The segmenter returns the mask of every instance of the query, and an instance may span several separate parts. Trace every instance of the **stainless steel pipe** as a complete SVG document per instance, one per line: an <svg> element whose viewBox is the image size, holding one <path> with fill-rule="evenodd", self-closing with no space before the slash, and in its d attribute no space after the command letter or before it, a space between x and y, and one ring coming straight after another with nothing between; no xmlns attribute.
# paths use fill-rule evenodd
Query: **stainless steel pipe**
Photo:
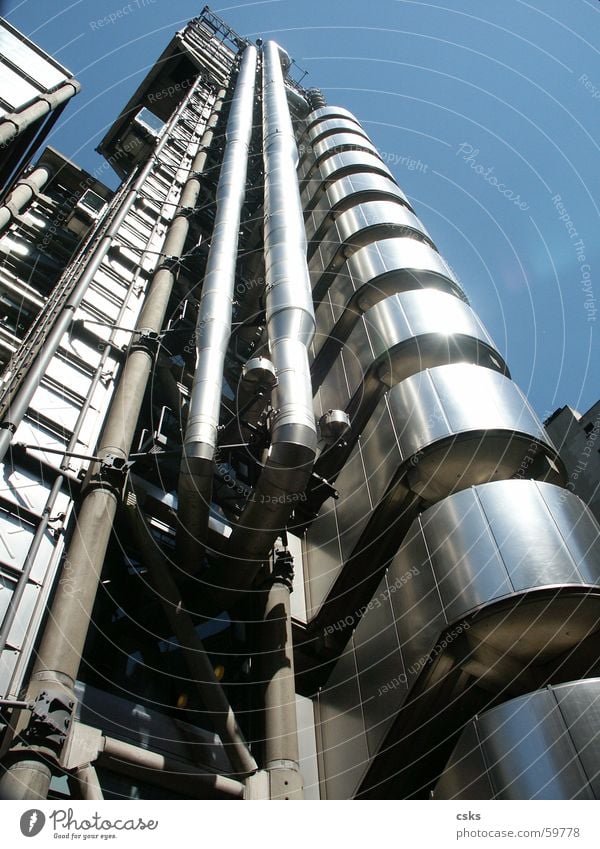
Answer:
<svg viewBox="0 0 600 849"><path fill-rule="evenodd" d="M240 220L246 192L247 166L252 133L257 56L256 48L250 45L244 51L226 129L226 145L216 194L217 208L196 326L197 361L190 398L178 490L178 562L183 571L193 572L198 569L204 551L212 492L212 482L220 413L225 357L231 335L232 317Z"/></svg>

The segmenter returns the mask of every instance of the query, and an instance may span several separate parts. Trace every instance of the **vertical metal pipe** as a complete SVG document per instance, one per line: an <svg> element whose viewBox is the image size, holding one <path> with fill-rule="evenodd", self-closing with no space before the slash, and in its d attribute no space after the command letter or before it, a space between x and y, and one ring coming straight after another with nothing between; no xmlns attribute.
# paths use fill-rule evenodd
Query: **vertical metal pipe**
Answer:
<svg viewBox="0 0 600 849"><path fill-rule="evenodd" d="M303 787L299 767L293 648L292 635L290 597L293 575L291 558L285 554L277 558L266 598L262 636L261 675L264 681L265 753L265 766L270 778L270 799L298 799L303 797Z"/></svg>
<svg viewBox="0 0 600 849"><path fill-rule="evenodd" d="M0 209L0 234L8 227L13 219L25 209L35 196L44 186L48 181L51 175L51 169L47 166L42 165L34 169L29 175L25 177L16 184Z"/></svg>
<svg viewBox="0 0 600 849"><path fill-rule="evenodd" d="M50 682L63 688L68 696L73 697L74 686L89 625L90 618L121 492L121 482L112 480L104 474L101 465L95 463L90 467L76 524L41 642L28 690L29 698L34 699ZM153 349L142 342L151 334L158 334L162 329L174 280L174 269L162 267L155 273L137 323L136 333L121 375L105 425L97 455L102 459L110 455L124 460L128 457L154 356ZM199 174L205 166L207 154L225 92L221 89L211 125L205 132L180 199L180 210L171 223L163 250L167 256L181 256L189 226L184 210L195 207L200 189ZM18 744L12 756L16 760L0 782L0 795L4 781L11 782L10 773L29 757L27 747ZM129 195L133 195L118 217L123 220L143 182L138 179ZM27 727L29 717L21 713L16 728L17 736ZM173 127L195 91L194 87L172 120ZM147 177L154 162L153 157L141 173ZM161 148L167 141L169 126L159 144ZM20 782L27 784L27 777L21 769ZM38 774L30 771L31 781L39 781Z"/></svg>
<svg viewBox="0 0 600 849"><path fill-rule="evenodd" d="M308 353L315 329L315 322L310 281L306 257L307 243L297 177L298 152L287 101L282 69L286 55L274 41L268 41L263 49L263 153L265 176L265 215L264 226L266 289L266 314L270 354L278 376L273 398L274 413L268 457L254 492L229 540L228 552L236 564L225 570L208 569L203 579L206 584L224 590L218 601L229 607L244 590L251 586L260 566L267 558L276 538L286 526L297 498L306 489L315 460L317 441Z"/></svg>
<svg viewBox="0 0 600 849"><path fill-rule="evenodd" d="M178 489L178 561L181 568L190 573L198 570L204 550L212 491L213 464L217 445L225 357L231 333L232 315L241 213L245 197L249 149L252 135L257 54L256 48L250 45L244 51L227 124L226 143L216 195L217 208L196 326L197 363L190 397Z"/></svg>

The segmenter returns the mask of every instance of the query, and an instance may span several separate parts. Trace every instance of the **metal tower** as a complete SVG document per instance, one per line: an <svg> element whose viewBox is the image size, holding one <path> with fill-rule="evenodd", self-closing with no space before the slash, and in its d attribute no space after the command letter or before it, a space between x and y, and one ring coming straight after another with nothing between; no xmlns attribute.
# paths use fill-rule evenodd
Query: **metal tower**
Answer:
<svg viewBox="0 0 600 849"><path fill-rule="evenodd" d="M115 193L49 148L19 179L19 203L0 207L0 297L7 315L0 332L5 368L0 389L0 446L5 484L0 495L1 795L5 798L424 798L599 798L596 722L600 613L600 528L584 503L568 489L558 453L436 246L355 116L301 85L301 72L275 41L249 43L207 8L173 38L98 147L123 182Z"/></svg>

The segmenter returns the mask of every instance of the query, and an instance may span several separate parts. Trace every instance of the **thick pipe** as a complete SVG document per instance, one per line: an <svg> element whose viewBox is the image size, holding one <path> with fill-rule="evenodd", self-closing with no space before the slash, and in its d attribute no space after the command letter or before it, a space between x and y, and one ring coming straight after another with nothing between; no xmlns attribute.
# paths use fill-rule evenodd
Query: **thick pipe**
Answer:
<svg viewBox="0 0 600 849"><path fill-rule="evenodd" d="M303 795L302 778L300 774L295 695L295 684L290 599L292 572L284 568L289 561L283 560L277 563L266 598L262 635L261 676L264 681L265 755L265 766L270 778L270 799L300 799Z"/></svg>
<svg viewBox="0 0 600 849"><path fill-rule="evenodd" d="M235 772L244 777L256 772L258 767L246 744L233 711L189 615L186 611L177 586L169 571L168 564L150 533L135 496L132 492L127 498L127 514L132 527L134 538L148 572L150 580L161 602L170 625L178 641L199 696L209 714Z"/></svg>
<svg viewBox="0 0 600 849"><path fill-rule="evenodd" d="M97 801L104 800L104 798L95 767L90 764L76 768L74 775L82 800Z"/></svg>
<svg viewBox="0 0 600 849"><path fill-rule="evenodd" d="M202 559L206 538L212 492L213 465L216 452L225 359L231 333L233 300L241 214L246 192L247 168L250 145L252 135L257 54L256 47L248 46L244 52L233 96L226 132L226 145L216 195L217 208L196 326L197 363L189 403L178 489L178 563L185 572L197 572Z"/></svg>
<svg viewBox="0 0 600 849"><path fill-rule="evenodd" d="M202 773L197 768L111 737L105 737L103 749L99 756L99 761L115 771L138 776L152 783L168 786L178 779L180 784L188 785L187 792L193 792L196 785L236 798L244 798L244 784L228 777L211 773Z"/></svg>
<svg viewBox="0 0 600 849"><path fill-rule="evenodd" d="M5 146L15 137L41 118L68 100L80 91L80 85L77 80L71 79L60 86L56 91L44 94L35 102L19 113L11 113L5 116L0 127L0 148Z"/></svg>
<svg viewBox="0 0 600 849"><path fill-rule="evenodd" d="M117 481L115 485L103 475L99 464L95 463L89 469L80 511L39 649L28 690L32 699L50 682L62 687L72 696L94 602L120 496L121 484ZM174 269L161 267L155 273L136 326L136 336L130 349L109 411L97 454L101 458L111 455L126 461L129 453L154 357L153 350L140 342L145 334L158 334L162 329L174 280ZM181 256L189 228L185 209L195 207L200 190L199 174L205 166L208 147L212 139L217 118L213 113L214 121L205 132L180 199L180 210L171 222L162 252L168 256ZM172 120L159 145L166 143L169 129L173 127L195 91L194 87ZM133 197L117 217L122 221L142 185L139 177L132 189ZM28 718L21 712L16 731L20 732L27 726ZM150 173L155 157L141 171L144 178ZM216 112L220 110L225 91L221 90ZM23 757L28 758L26 747L15 750Z"/></svg>
<svg viewBox="0 0 600 849"><path fill-rule="evenodd" d="M317 437L313 406L308 349L316 329L310 281L306 258L307 244L296 171L298 152L286 97L282 71L280 49L274 41L268 41L263 49L263 153L265 177L265 239L266 315L270 354L278 379L273 398L274 414L267 460L254 492L230 538L228 550L234 564L225 570L208 570L203 579L208 584L225 589L222 601L227 607L246 589L250 587L261 565L267 558L276 538L286 526L297 497L306 490L316 455Z"/></svg>
<svg viewBox="0 0 600 849"><path fill-rule="evenodd" d="M0 462L4 459L16 429L24 417L41 380L71 323L74 315L111 246L113 241L143 186L154 165L155 160L169 139L169 128L166 128L153 154L141 169L122 200L119 208L106 232L92 253L82 274L59 314L41 350L32 364L11 403L0 430ZM196 88L192 88L172 120L170 126L174 126Z"/></svg>
<svg viewBox="0 0 600 849"><path fill-rule="evenodd" d="M42 165L33 170L29 175L18 182L12 190L4 203L0 208L0 234L10 225L11 221L25 209L36 195L45 185L48 181L51 175L51 169L47 166Z"/></svg>

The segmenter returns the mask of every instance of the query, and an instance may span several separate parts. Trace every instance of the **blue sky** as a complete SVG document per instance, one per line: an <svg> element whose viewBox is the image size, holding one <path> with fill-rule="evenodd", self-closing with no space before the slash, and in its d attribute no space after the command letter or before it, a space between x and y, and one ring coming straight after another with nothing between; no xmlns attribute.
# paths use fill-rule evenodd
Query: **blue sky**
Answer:
<svg viewBox="0 0 600 849"><path fill-rule="evenodd" d="M353 110L383 154L510 365L512 373L542 418L564 403L584 411L599 398L600 247L600 3L595 0L503 0L443 0L438 3L409 0L270 0L212 7L244 36L276 38L308 73L307 82L323 89L329 100ZM50 142L83 167L93 172L101 162L94 148L174 31L202 9L202 0L54 0L48 3L6 0L1 7L6 17L75 73L84 91L71 103ZM116 23L98 23L112 14Z"/></svg>

